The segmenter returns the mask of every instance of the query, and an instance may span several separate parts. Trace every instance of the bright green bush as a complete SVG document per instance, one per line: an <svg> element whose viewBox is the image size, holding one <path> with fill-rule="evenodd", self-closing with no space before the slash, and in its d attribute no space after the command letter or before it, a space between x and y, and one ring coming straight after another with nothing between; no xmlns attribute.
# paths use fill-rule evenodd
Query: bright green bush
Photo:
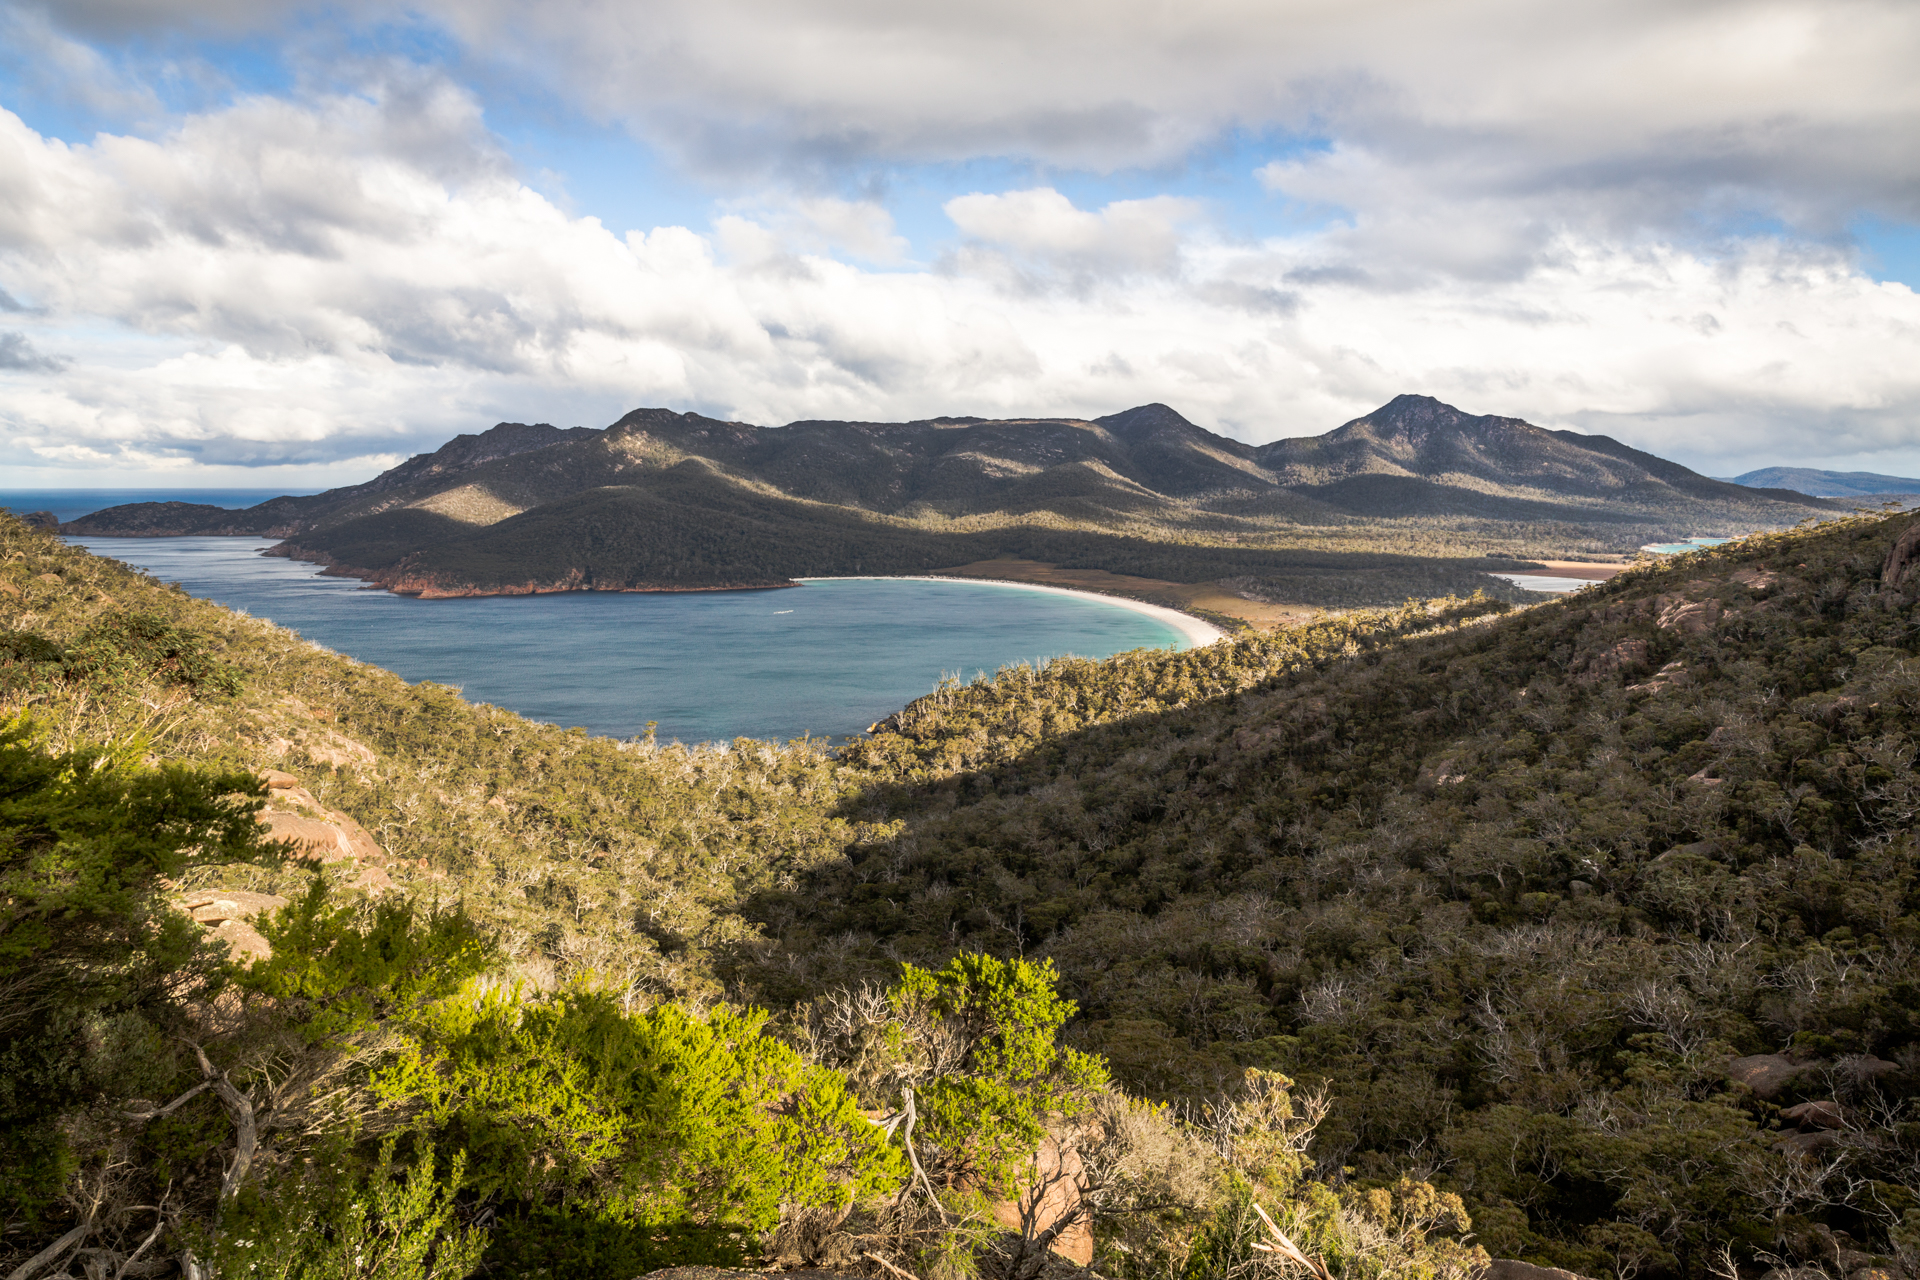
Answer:
<svg viewBox="0 0 1920 1280"><path fill-rule="evenodd" d="M407 1026L410 1043L373 1076L375 1094L389 1105L411 1110L447 1144L469 1152L468 1185L503 1200L640 1226L706 1225L764 1232L777 1223L782 1206L840 1208L901 1181L903 1165L880 1131L863 1117L840 1075L805 1063L790 1047L764 1034L765 1014L719 1007L700 1018L672 1004L629 1013L615 996L577 986L548 998L526 1000L518 990L495 987L442 1001Z"/></svg>
<svg viewBox="0 0 1920 1280"><path fill-rule="evenodd" d="M239 980L242 988L272 998L311 1040L341 1039L366 1030L384 1019L449 995L498 956L496 951L462 907L421 906L416 900L390 895L365 906L335 904L324 881L316 878L303 896L257 923L272 948L271 957L253 964Z"/></svg>
<svg viewBox="0 0 1920 1280"><path fill-rule="evenodd" d="M1003 1197L1011 1195L1014 1179L1045 1137L1049 1117L1070 1118L1108 1081L1100 1059L1057 1043L1057 1032L1075 1010L1056 990L1058 977L1051 961L1033 962L972 953L958 956L938 971L907 964L893 993L893 1004L907 1019L927 1019L958 1043L957 1059L918 1088L919 1134L936 1149L948 1175Z"/></svg>

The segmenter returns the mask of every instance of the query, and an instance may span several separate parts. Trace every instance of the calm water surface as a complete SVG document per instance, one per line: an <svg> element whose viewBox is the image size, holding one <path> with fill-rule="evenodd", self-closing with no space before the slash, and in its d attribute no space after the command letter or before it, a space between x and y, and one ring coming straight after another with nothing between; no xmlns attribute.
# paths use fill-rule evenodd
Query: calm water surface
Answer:
<svg viewBox="0 0 1920 1280"><path fill-rule="evenodd" d="M460 687L469 700L491 703L539 720L621 737L639 734L653 720L662 740L697 741L851 735L931 689L944 672L968 677L1009 663L1068 654L1099 657L1138 647L1186 647L1180 632L1157 619L1104 603L990 584L875 580L828 581L768 591L667 594L573 594L422 601L364 589L357 580L320 577L315 566L257 554L269 541L255 538L74 539L70 541L181 584L190 593L286 626L331 649L396 672L410 681L430 680Z"/></svg>

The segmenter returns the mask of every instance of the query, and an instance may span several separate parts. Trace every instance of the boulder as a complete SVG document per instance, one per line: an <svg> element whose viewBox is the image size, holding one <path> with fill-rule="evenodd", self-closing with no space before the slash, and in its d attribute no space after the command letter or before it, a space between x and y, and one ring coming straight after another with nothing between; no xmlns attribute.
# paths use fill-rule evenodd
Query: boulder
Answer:
<svg viewBox="0 0 1920 1280"><path fill-rule="evenodd" d="M265 938L249 924L240 919L226 919L211 931L212 936L227 944L230 959L236 963L249 963L271 957L271 948Z"/></svg>
<svg viewBox="0 0 1920 1280"><path fill-rule="evenodd" d="M183 903L195 921L205 924L215 924L228 920L243 920L261 912L277 909L287 905L287 899L275 895L246 891L218 889L193 892L184 896Z"/></svg>
<svg viewBox="0 0 1920 1280"><path fill-rule="evenodd" d="M1512 1259L1492 1259L1477 1280L1587 1280L1578 1274L1563 1269L1538 1265Z"/></svg>
<svg viewBox="0 0 1920 1280"><path fill-rule="evenodd" d="M1899 1064L1869 1055L1847 1055L1834 1062L1834 1073L1861 1085L1870 1084L1885 1075L1896 1074L1902 1070Z"/></svg>
<svg viewBox="0 0 1920 1280"><path fill-rule="evenodd" d="M1782 1054L1760 1054L1735 1059L1729 1064L1728 1075L1731 1080L1745 1085L1759 1098L1770 1101L1778 1097L1792 1080L1803 1068Z"/></svg>
<svg viewBox="0 0 1920 1280"><path fill-rule="evenodd" d="M1831 1099L1805 1102L1785 1109L1781 1113L1782 1119L1804 1130L1809 1129L1837 1130L1846 1127L1840 1106Z"/></svg>
<svg viewBox="0 0 1920 1280"><path fill-rule="evenodd" d="M1811 1156L1838 1145L1839 1137L1829 1130L1816 1130L1811 1132L1792 1132L1781 1135L1776 1141L1776 1146L1785 1151L1802 1156Z"/></svg>
<svg viewBox="0 0 1920 1280"><path fill-rule="evenodd" d="M287 842L294 847L294 856L324 863L351 858L353 854L342 831L332 823L283 811L270 810L259 814L259 822L267 829L268 839Z"/></svg>

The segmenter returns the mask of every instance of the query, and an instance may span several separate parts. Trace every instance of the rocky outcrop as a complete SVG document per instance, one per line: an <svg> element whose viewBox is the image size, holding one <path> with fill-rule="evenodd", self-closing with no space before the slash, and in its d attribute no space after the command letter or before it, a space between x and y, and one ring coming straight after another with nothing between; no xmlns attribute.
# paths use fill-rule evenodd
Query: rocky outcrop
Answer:
<svg viewBox="0 0 1920 1280"><path fill-rule="evenodd" d="M1055 1254L1080 1266L1091 1266L1094 1242L1089 1219L1083 1208L1084 1165L1073 1139L1048 1135L1036 1154L1031 1177L1017 1190L1017 1199L997 1202L991 1208L996 1223L1008 1230L1037 1240L1055 1232L1048 1248Z"/></svg>
<svg viewBox="0 0 1920 1280"><path fill-rule="evenodd" d="M1643 668L1648 663L1650 648L1647 641L1636 637L1622 640L1591 658L1586 664L1580 678L1590 681L1602 678L1613 673Z"/></svg>
<svg viewBox="0 0 1920 1280"><path fill-rule="evenodd" d="M351 886L376 895L394 887L386 868L389 856L379 843L350 816L322 805L293 775L271 769L261 775L269 787L268 805L258 818L272 840L283 842L292 856L325 865L350 860L360 872Z"/></svg>
<svg viewBox="0 0 1920 1280"><path fill-rule="evenodd" d="M1883 564L1881 579L1883 587L1895 589L1920 557L1920 519L1908 525L1891 548Z"/></svg>
<svg viewBox="0 0 1920 1280"><path fill-rule="evenodd" d="M181 905L197 923L211 926L212 935L227 945L230 959L236 963L248 963L271 956L271 946L250 922L251 917L286 906L288 901L280 896L247 891L223 889L196 890L182 896Z"/></svg>

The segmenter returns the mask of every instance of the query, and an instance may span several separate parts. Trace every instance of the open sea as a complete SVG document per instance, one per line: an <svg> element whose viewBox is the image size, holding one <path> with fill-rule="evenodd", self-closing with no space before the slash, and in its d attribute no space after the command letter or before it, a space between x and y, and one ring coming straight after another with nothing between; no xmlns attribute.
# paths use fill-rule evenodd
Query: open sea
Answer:
<svg viewBox="0 0 1920 1280"><path fill-rule="evenodd" d="M929 691L945 673L968 679L1010 663L1070 654L1097 658L1139 647L1186 647L1180 631L1152 617L1102 602L994 584L872 579L814 581L798 587L755 591L659 594L574 593L423 601L364 588L357 580L322 577L313 565L259 555L271 540L258 538L70 538L70 542L181 584L189 593L294 629L307 639L413 680L459 686L469 700L498 705L534 719L618 737L639 735L654 721L661 741L726 741L739 736L781 741L805 735L844 739Z"/></svg>

